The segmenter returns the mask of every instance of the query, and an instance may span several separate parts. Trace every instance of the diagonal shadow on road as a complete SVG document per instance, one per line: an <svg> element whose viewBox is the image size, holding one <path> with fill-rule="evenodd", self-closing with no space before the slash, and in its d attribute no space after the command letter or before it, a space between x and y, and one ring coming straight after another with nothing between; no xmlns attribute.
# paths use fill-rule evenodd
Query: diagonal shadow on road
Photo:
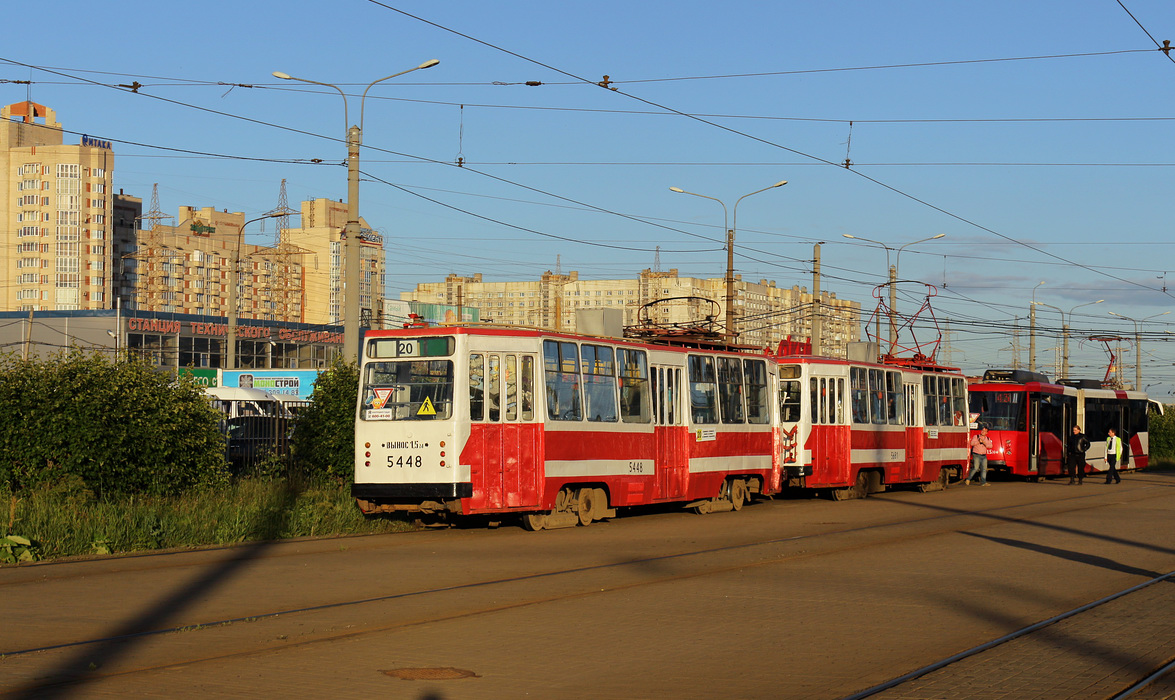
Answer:
<svg viewBox="0 0 1175 700"><path fill-rule="evenodd" d="M101 640L80 650L36 681L10 691L17 698L38 699L66 697L78 685L102 677L101 668L131 651L133 647L164 628L193 602L228 581L235 575L263 556L269 549L279 543L278 537L284 530L302 487L289 481L287 485L263 511L265 515L254 530L256 541L236 549L233 556L152 605L113 630Z"/></svg>

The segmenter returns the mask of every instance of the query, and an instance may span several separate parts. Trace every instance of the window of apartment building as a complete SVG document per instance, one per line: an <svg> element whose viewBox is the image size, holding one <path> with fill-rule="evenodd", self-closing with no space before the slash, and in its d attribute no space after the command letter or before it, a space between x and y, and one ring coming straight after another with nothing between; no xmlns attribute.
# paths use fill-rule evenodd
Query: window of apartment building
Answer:
<svg viewBox="0 0 1175 700"><path fill-rule="evenodd" d="M95 193L101 194L105 194L105 183L93 183L91 191Z"/></svg>
<svg viewBox="0 0 1175 700"><path fill-rule="evenodd" d="M90 170L91 176L96 178L100 177L104 177L105 172L103 168L94 168Z"/></svg>
<svg viewBox="0 0 1175 700"><path fill-rule="evenodd" d="M92 223L101 225L105 223L105 214L96 214L91 217Z"/></svg>

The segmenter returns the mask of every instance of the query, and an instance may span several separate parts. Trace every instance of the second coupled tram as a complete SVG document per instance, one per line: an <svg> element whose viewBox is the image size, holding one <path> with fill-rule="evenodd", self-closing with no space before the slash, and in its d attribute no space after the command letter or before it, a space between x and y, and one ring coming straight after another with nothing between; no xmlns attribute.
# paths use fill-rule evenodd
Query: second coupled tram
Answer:
<svg viewBox="0 0 1175 700"><path fill-rule="evenodd" d="M1087 473L1106 470L1105 450L1109 428L1113 428L1126 444L1122 468L1144 469L1149 463L1148 402L1146 393L1102 388L1099 382L1087 380L1052 382L1042 373L1023 370L987 370L981 381L969 386L970 418L973 429L987 426L993 446L989 454L988 468L1035 480L1066 474L1067 443L1073 427L1078 425L1091 444L1085 455Z"/></svg>
<svg viewBox="0 0 1175 700"><path fill-rule="evenodd" d="M700 345L689 346L492 327L413 328L367 332L363 346L356 431L354 494L361 511L485 516L492 521L518 516L529 529L565 527L614 516L617 508L675 502L702 512L740 509L747 500L791 489L822 489L839 498L857 497L898 484L934 488L963 476L966 461L965 384L959 371L927 365L897 366L805 356L783 356Z"/></svg>

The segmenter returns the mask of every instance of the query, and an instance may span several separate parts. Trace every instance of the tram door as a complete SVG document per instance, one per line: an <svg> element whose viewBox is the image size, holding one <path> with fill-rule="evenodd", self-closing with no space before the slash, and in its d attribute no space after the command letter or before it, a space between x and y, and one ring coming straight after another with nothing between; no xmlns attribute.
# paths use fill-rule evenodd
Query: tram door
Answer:
<svg viewBox="0 0 1175 700"><path fill-rule="evenodd" d="M915 382L903 384L906 429L904 470L902 476L903 480L917 480L922 476L925 465L925 456L924 449L926 437L926 433L924 425L924 411L918 410L922 403L920 395L921 384Z"/></svg>
<svg viewBox="0 0 1175 700"><path fill-rule="evenodd" d="M688 432L682 406L682 368L675 366L652 366L656 453L655 469L656 477L654 499L668 499L684 497L688 486Z"/></svg>
<svg viewBox="0 0 1175 700"><path fill-rule="evenodd" d="M539 506L543 473L538 450L538 427L535 422L534 397L534 379L535 357L524 354L486 354L484 423L476 424L470 439L480 436L477 452L482 457L472 466L474 486L473 507L484 508ZM478 355L471 355L471 367L481 359Z"/></svg>
<svg viewBox="0 0 1175 700"><path fill-rule="evenodd" d="M797 476L803 473L802 467L807 466L804 457L803 447L808 432L803 430L802 415L801 368L797 365L781 365L779 369L778 394L779 423L777 452L783 473Z"/></svg>

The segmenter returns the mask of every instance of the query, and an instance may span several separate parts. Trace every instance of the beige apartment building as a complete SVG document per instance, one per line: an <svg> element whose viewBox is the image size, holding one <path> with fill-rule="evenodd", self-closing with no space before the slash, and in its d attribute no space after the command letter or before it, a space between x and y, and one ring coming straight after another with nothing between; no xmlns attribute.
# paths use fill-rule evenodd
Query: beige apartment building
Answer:
<svg viewBox="0 0 1175 700"><path fill-rule="evenodd" d="M415 291L400 294L403 300L477 308L483 321L576 332L576 311L584 309L617 309L624 312L624 326L635 326L647 321L665 327L694 325L710 316L719 327L725 320L725 278L703 279L679 276L677 269L661 272L645 269L635 279L581 280L574 270L568 274L544 273L538 281L484 282L480 273L469 277L450 275L442 282L417 284ZM767 280L751 283L736 278L735 299L736 321L740 344L775 348L782 339L805 341L811 337L812 295L803 287L782 288ZM823 354L844 358L848 343L860 340L860 303L836 298L835 293L821 293Z"/></svg>
<svg viewBox="0 0 1175 700"><path fill-rule="evenodd" d="M113 199L111 188L114 156L110 143L82 135L76 144L64 144L64 132L53 110L30 101L0 107L0 242L0 264L4 281L0 295L0 311L75 310L111 308L113 288L111 262Z"/></svg>
<svg viewBox="0 0 1175 700"><path fill-rule="evenodd" d="M347 219L347 204L341 201L320 198L302 202L300 226L283 230L283 241L301 257L304 303L302 322L312 324L340 324L343 319L343 234ZM385 271L385 255L382 235L375 231L360 217L361 266L360 293L361 325L375 327L375 319L382 317Z"/></svg>

